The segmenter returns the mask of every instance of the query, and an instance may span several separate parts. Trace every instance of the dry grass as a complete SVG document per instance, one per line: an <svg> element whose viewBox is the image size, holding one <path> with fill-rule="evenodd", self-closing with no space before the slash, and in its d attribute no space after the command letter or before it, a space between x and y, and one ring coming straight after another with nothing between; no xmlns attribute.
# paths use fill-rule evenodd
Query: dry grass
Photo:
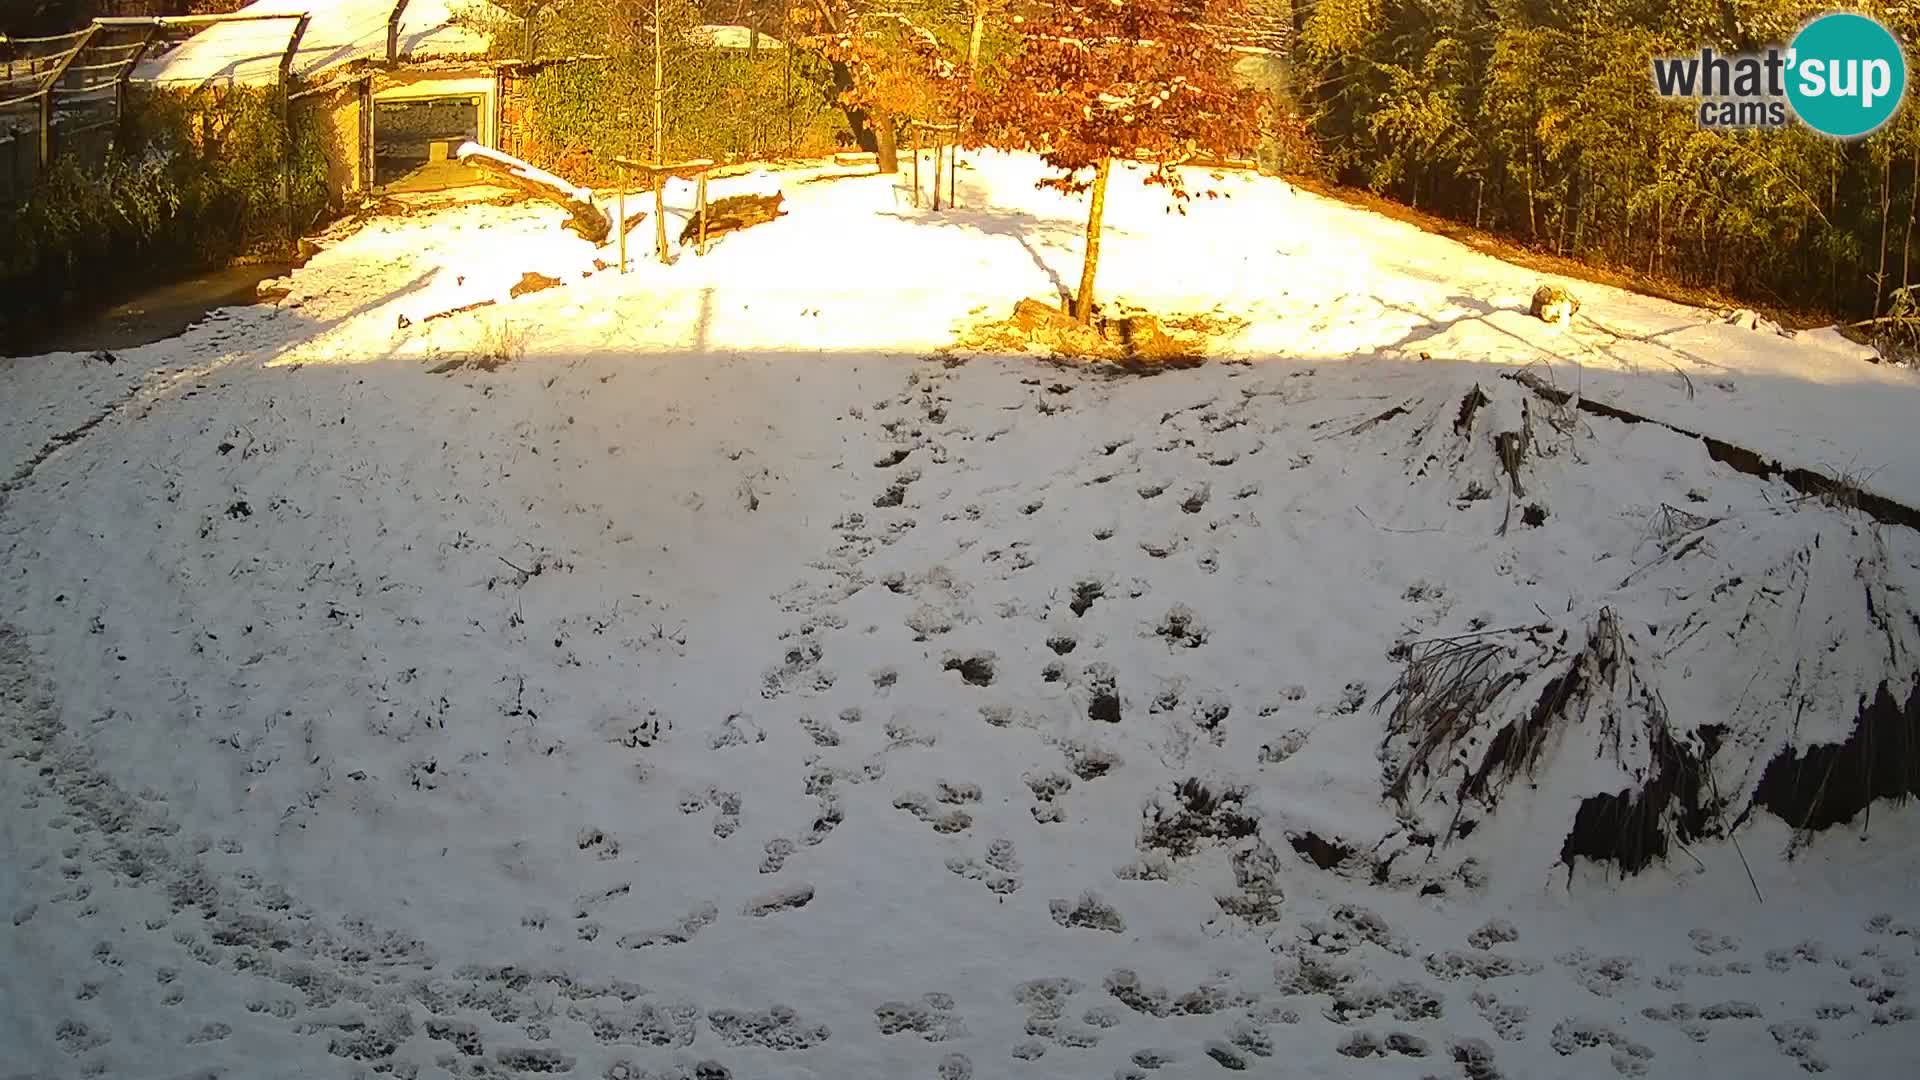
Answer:
<svg viewBox="0 0 1920 1080"><path fill-rule="evenodd" d="M531 333L529 328L522 324L505 319L487 324L469 360L470 366L486 372L522 359Z"/></svg>
<svg viewBox="0 0 1920 1080"><path fill-rule="evenodd" d="M991 353L1031 354L1038 348L1051 360L1078 366L1091 362L1115 374L1151 374L1164 370L1195 366L1215 355L1217 344L1243 331L1247 320L1217 312L1161 316L1138 310L1098 309L1090 325L1079 324L1059 309L1029 301L1008 318L982 317L957 333L954 348Z"/></svg>
<svg viewBox="0 0 1920 1080"><path fill-rule="evenodd" d="M1427 774L1451 758L1456 748L1470 735L1479 717L1509 688L1526 677L1522 670L1503 670L1502 658L1510 658L1510 648L1494 634L1416 642L1410 647L1399 678L1375 703L1376 712L1390 699L1396 701L1388 721L1388 738L1410 737L1412 748L1404 763L1388 777L1387 795L1404 804L1416 775Z"/></svg>

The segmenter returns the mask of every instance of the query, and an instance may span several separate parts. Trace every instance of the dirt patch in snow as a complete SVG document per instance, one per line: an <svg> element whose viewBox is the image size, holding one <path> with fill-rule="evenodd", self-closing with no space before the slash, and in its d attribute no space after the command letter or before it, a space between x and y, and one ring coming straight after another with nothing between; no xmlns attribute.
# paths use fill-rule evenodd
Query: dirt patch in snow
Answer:
<svg viewBox="0 0 1920 1080"><path fill-rule="evenodd" d="M1198 366L1209 357L1217 340L1232 336L1245 326L1245 320L1214 314L1157 315L1142 311L1096 311L1090 324L1081 324L1063 309L1033 299L1020 300L1008 319L984 319L963 329L955 343L960 349L1022 353L1043 350L1050 359L1075 363L1093 362L1110 375L1151 375L1166 370Z"/></svg>

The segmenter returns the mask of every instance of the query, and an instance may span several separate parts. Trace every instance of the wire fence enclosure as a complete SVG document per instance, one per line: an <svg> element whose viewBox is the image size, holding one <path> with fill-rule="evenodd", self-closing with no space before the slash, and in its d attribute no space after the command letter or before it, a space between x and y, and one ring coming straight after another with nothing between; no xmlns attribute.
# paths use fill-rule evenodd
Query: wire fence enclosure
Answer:
<svg viewBox="0 0 1920 1080"><path fill-rule="evenodd" d="M318 218L325 204L324 149L317 141L318 129L298 123L288 67L307 19L298 14L101 19L61 36L0 39L0 334L93 301L116 287L216 265L247 255L284 256L300 230ZM173 43L222 23L256 23L273 41L267 82L255 85L156 82L147 77L153 59Z"/></svg>

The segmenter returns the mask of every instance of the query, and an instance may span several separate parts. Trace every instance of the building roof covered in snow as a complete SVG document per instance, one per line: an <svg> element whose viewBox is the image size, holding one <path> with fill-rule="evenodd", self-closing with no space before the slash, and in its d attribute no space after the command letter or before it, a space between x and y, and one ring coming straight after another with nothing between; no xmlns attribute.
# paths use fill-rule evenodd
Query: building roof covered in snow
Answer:
<svg viewBox="0 0 1920 1080"><path fill-rule="evenodd" d="M688 28L686 37L692 43L715 49L744 51L753 46L752 32L748 26L720 24L705 24ZM772 35L762 32L758 37L757 48L763 50L777 50L785 48L784 43Z"/></svg>
<svg viewBox="0 0 1920 1080"><path fill-rule="evenodd" d="M201 86L270 85L277 81L280 63L301 13L309 14L311 20L294 56L291 70L297 78L311 79L331 69L357 61L385 61L389 23L396 0L257 0L240 10L244 15L288 15L286 19L213 24L170 49L154 51L139 67L134 77L140 81ZM485 5L484 0L407 0L396 40L396 57L413 60L453 57L478 57L486 52L489 42L484 32L454 22L458 14Z"/></svg>

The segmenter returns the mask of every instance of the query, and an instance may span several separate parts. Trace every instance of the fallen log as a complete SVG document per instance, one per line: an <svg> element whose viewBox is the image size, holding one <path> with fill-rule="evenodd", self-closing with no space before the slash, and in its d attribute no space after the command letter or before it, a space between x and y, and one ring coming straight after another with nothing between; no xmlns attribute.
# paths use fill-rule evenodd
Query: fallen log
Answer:
<svg viewBox="0 0 1920 1080"><path fill-rule="evenodd" d="M703 211L697 212L688 220L680 237L682 247L701 236L703 223L705 236L710 239L721 234L772 221L786 213L781 208L784 197L781 193L767 194L744 194L725 197L711 202Z"/></svg>
<svg viewBox="0 0 1920 1080"><path fill-rule="evenodd" d="M591 190L569 184L562 179L511 156L470 141L459 146L455 156L463 162L524 191L555 203L567 210L570 219L567 227L583 238L596 245L603 243L612 231L612 223L606 214L594 205Z"/></svg>

